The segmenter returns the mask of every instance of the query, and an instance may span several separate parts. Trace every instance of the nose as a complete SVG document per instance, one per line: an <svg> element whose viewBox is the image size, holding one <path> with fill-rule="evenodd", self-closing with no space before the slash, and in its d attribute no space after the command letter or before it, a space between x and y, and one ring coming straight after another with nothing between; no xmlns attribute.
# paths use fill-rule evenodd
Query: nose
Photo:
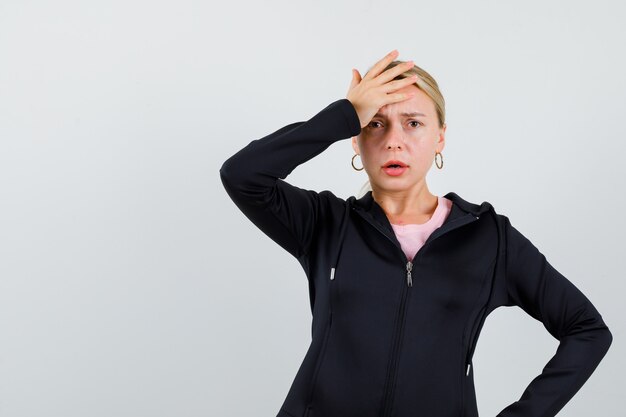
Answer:
<svg viewBox="0 0 626 417"><path fill-rule="evenodd" d="M386 149L390 150L394 150L396 149L401 150L402 148L402 141L401 137L402 133L397 131L393 128L391 128L387 135L386 140Z"/></svg>

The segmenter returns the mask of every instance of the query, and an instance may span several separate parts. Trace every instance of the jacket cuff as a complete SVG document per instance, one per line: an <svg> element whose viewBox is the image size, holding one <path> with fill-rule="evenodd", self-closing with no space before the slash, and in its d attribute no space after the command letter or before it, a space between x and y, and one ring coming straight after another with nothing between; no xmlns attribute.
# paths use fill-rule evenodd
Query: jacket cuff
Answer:
<svg viewBox="0 0 626 417"><path fill-rule="evenodd" d="M361 131L360 120L356 111L351 101L345 98L343 98L336 102L340 107L344 116L347 125L351 136L357 136Z"/></svg>

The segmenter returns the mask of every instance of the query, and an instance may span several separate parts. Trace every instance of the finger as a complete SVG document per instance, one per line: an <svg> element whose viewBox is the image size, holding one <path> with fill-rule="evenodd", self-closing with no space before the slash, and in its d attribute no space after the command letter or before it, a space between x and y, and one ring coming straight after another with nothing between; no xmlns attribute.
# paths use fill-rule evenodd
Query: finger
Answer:
<svg viewBox="0 0 626 417"><path fill-rule="evenodd" d="M352 76L348 90L348 92L353 89L356 84L356 78L355 73L353 68L351 71L352 72Z"/></svg>
<svg viewBox="0 0 626 417"><path fill-rule="evenodd" d="M355 86L359 84L360 80L360 75L359 77L358 72L356 69L352 69L352 79L350 85L350 89L354 88Z"/></svg>
<svg viewBox="0 0 626 417"><path fill-rule="evenodd" d="M354 69L355 73L356 73L357 79L359 83L362 81L362 78L358 70L356 69Z"/></svg>
<svg viewBox="0 0 626 417"><path fill-rule="evenodd" d="M352 78L349 87L347 91L346 96L347 97L351 94L352 90L359 84L360 80L358 79L357 72L355 69L352 69Z"/></svg>
<svg viewBox="0 0 626 417"><path fill-rule="evenodd" d="M392 92L396 90L404 87L408 85L415 84L417 80L417 75L411 75L413 76L406 77L399 80L394 80L384 84L381 88L383 92L388 93Z"/></svg>
<svg viewBox="0 0 626 417"><path fill-rule="evenodd" d="M393 79L397 76L409 70L414 67L414 61L406 61L408 62L401 63L385 71L381 74L375 79L375 84L379 85L384 84Z"/></svg>
<svg viewBox="0 0 626 417"><path fill-rule="evenodd" d="M399 93L387 94L386 99L386 104L400 102L409 99L415 95L416 94L412 92L410 93Z"/></svg>
<svg viewBox="0 0 626 417"><path fill-rule="evenodd" d="M398 50L394 50L388 54L376 63L374 65L365 75L364 79L370 79L374 78L391 62L398 56Z"/></svg>

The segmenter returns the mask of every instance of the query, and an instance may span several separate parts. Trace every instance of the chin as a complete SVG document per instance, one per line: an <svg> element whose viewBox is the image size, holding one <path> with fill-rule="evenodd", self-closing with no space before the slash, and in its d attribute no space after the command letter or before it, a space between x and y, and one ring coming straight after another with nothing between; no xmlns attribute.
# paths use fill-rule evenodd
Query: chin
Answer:
<svg viewBox="0 0 626 417"><path fill-rule="evenodd" d="M376 183L377 187L384 190L389 191L403 191L409 189L413 184L405 179L398 179L390 178Z"/></svg>

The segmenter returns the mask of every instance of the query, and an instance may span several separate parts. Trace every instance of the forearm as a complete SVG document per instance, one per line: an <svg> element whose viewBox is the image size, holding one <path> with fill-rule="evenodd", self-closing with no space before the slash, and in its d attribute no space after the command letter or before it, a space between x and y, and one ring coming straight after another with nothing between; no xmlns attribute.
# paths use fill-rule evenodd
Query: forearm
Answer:
<svg viewBox="0 0 626 417"><path fill-rule="evenodd" d="M241 190L251 196L257 193L262 194L272 187L278 178L284 179L299 165L313 158L325 150L333 143L339 140L358 135L361 130L358 117L351 103L346 99L340 99L330 104L306 122L299 122L288 125L260 139L253 140L246 146L225 161L220 169L220 174L226 188Z"/></svg>
<svg viewBox="0 0 626 417"><path fill-rule="evenodd" d="M360 132L359 119L350 101L342 99L332 103L306 122L299 122L288 125L267 136L252 141L224 162L220 170L221 180L229 196L241 211L264 233L298 259L308 253L316 229L324 217L323 200L332 197L328 194L300 188L283 180L299 165L311 159L325 150L334 142L356 135Z"/></svg>
<svg viewBox="0 0 626 417"><path fill-rule="evenodd" d="M582 320L585 330L572 329L571 333L562 338L555 354L544 367L541 374L536 377L524 391L519 400L513 403L500 412L497 417L554 417L580 389L593 373L607 352L612 341L612 334L606 325L591 314L587 318Z"/></svg>
<svg viewBox="0 0 626 417"><path fill-rule="evenodd" d="M524 236L506 220L505 226L507 241L506 284L508 301L506 305L518 305L531 316L542 322L547 331L560 342L556 352L538 376L530 383L518 401L505 408L497 417L553 417L578 391L591 375L607 352L612 341L612 335L601 315L589 299L568 279L555 268L529 239Z"/></svg>

